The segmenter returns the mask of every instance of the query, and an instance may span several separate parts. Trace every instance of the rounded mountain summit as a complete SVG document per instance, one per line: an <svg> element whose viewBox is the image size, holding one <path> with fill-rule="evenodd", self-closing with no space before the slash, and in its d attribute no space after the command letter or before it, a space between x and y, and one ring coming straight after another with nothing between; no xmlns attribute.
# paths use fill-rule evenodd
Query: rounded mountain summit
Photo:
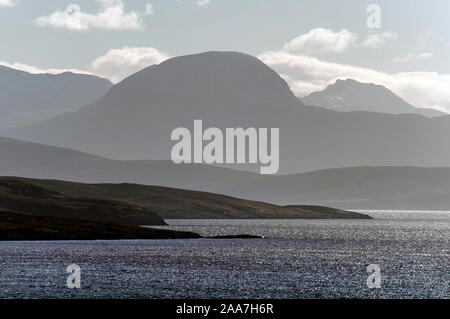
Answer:
<svg viewBox="0 0 450 319"><path fill-rule="evenodd" d="M237 52L207 52L199 54L176 57L146 68L130 76L112 87L106 95L91 105L73 113L64 115L25 129L10 130L12 136L30 141L72 148L116 159L169 159L171 143L170 139L171 131L178 127L192 127L194 119L202 119L204 125L222 128L231 127L273 127L280 115L292 113L301 104L291 91L286 83L278 74L255 57Z"/></svg>
<svg viewBox="0 0 450 319"><path fill-rule="evenodd" d="M70 148L114 159L127 160L150 159L169 160L172 146L171 133L177 127L193 128L194 119L202 119L204 127L231 128L280 128L280 174L297 173L327 168L362 166L450 166L450 116L430 118L414 114L390 114L371 112L341 112L317 106L306 106L294 95L285 81L273 70L255 57L237 52L206 52L198 54L176 57L146 68L130 76L112 87L107 94L92 104L70 114L65 114L29 127L8 130L0 134L28 141ZM373 103L370 99L382 99L367 95L367 104ZM366 103L363 97L359 103Z"/></svg>

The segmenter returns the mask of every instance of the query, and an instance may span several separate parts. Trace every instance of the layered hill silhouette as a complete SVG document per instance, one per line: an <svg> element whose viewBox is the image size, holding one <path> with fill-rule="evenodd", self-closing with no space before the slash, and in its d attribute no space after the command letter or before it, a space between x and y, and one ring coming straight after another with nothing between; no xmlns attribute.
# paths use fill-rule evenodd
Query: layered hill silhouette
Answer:
<svg viewBox="0 0 450 319"><path fill-rule="evenodd" d="M234 219L254 219L258 218L279 219L327 219L331 218L346 219L371 219L366 215L322 206L302 205L279 206L262 202L252 201L206 192L202 192L156 186L148 186L136 184L90 184L53 180L26 179L14 177L0 177L0 209L23 212L28 207L27 212L38 215L49 215L61 217L74 217L86 219L90 212L80 208L75 217L70 211L71 203L84 208L84 204L108 204L112 211L99 209L95 220L104 220L110 216L117 217L115 212L122 212L121 218L128 218L128 224L135 224L137 219L148 216L149 212L154 212L165 219L180 218L208 219L212 218L221 219L227 218ZM68 208L64 210L50 210L47 200L57 201L62 200ZM116 209L118 205L125 205L126 208ZM48 206L43 207L40 203L42 201Z"/></svg>
<svg viewBox="0 0 450 319"><path fill-rule="evenodd" d="M370 83L363 83L351 79L339 80L324 89L323 91L318 92L314 92L301 99L304 104L318 106L333 110L346 112L351 111L364 111L385 113L392 114L399 114L406 113L417 114L432 117L446 115L448 114L432 109L417 108L408 103L388 89L383 86Z"/></svg>
<svg viewBox="0 0 450 319"><path fill-rule="evenodd" d="M0 129L8 127L23 126L33 124L41 120L45 120L68 111L73 111L90 104L105 95L112 85L110 81L96 76L67 72L59 74L33 74L0 65Z"/></svg>
<svg viewBox="0 0 450 319"><path fill-rule="evenodd" d="M450 168L402 167L356 167L320 170L306 173L277 176L267 176L211 166L190 164L176 165L169 161L122 161L112 160L72 150L4 138L0 138L0 149L4 150L0 159L0 176L16 176L40 179L55 179L87 183L132 183L161 186L218 193L241 198L284 205L293 204L328 205L345 209L393 209L448 210L450 206Z"/></svg>
<svg viewBox="0 0 450 319"><path fill-rule="evenodd" d="M260 174L255 174L199 164L175 164L171 161L155 160L129 161L117 161L73 150L0 137L0 148L2 152L0 158L0 176L17 176L48 179L58 179L91 183L121 183L126 182L165 186L196 190L213 191L239 183L252 181L261 178Z"/></svg>
<svg viewBox="0 0 450 319"><path fill-rule="evenodd" d="M360 166L450 166L450 116L431 118L409 114L396 115L368 112L340 112L302 104L293 94L284 80L274 71L254 57L237 52L208 52L194 55L177 57L147 68L132 75L116 85L103 97L91 105L71 114L65 114L37 125L3 132L9 136L30 141L71 148L110 158L131 160L144 159L169 160L172 145L170 138L173 129L181 126L192 129L194 119L202 119L205 127L280 127L280 173L297 173L328 168Z"/></svg>
<svg viewBox="0 0 450 319"><path fill-rule="evenodd" d="M300 203L313 205L317 204L353 210L363 209L396 210L450 210L450 168L442 167L427 168L423 167L352 167L348 168L329 169L299 174L268 177L262 181L245 183L224 188L221 192L234 196L238 194L252 200L262 200L283 205L294 203Z"/></svg>

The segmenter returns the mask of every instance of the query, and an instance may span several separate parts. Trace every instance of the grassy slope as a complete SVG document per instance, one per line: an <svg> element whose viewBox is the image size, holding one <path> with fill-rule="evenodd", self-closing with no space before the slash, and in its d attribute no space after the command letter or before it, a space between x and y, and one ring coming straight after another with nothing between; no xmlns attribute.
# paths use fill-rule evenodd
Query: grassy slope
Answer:
<svg viewBox="0 0 450 319"><path fill-rule="evenodd" d="M245 200L217 194L155 186L147 186L135 184L87 184L50 180L41 180L18 178L13 178L21 181L53 191L75 197L84 197L110 199L122 201L141 206L165 218L237 218L241 219L264 218L294 219L299 218L360 218L371 219L366 215L320 206L281 206L260 202ZM8 178L0 178L1 181Z"/></svg>
<svg viewBox="0 0 450 319"><path fill-rule="evenodd" d="M0 179L0 210L22 213L26 213L37 216L51 216L110 222L135 225L164 225L166 224L162 218L149 210L137 205L118 200L113 200L91 197L74 197L58 192L20 181L11 179Z"/></svg>

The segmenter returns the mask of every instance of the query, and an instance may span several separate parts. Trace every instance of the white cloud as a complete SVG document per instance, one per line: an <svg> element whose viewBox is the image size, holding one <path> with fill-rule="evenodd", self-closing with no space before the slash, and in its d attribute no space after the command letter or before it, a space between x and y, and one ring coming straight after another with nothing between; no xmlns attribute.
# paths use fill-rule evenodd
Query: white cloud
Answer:
<svg viewBox="0 0 450 319"><path fill-rule="evenodd" d="M193 2L199 7L206 7L210 5L210 0L197 0Z"/></svg>
<svg viewBox="0 0 450 319"><path fill-rule="evenodd" d="M409 62L413 60L415 56L414 54L410 53L409 54L403 57L395 57L393 60L393 62Z"/></svg>
<svg viewBox="0 0 450 319"><path fill-rule="evenodd" d="M305 34L299 36L284 45L283 50L294 53L303 53L310 54L331 52L332 53L341 53L356 45L358 34L349 31L345 29L337 32L328 29L316 28Z"/></svg>
<svg viewBox="0 0 450 319"><path fill-rule="evenodd" d="M450 112L450 74L440 74L436 72L412 72L388 73L377 71L372 69L343 64L329 62L305 55L294 54L281 50L283 51L270 51L262 53L258 56L263 62L272 67L279 73L283 75L294 92L299 96L303 96L314 91L325 88L328 84L332 83L338 78L342 79L351 78L363 82L368 82L383 85L390 89L404 99L417 107L432 108Z"/></svg>
<svg viewBox="0 0 450 319"><path fill-rule="evenodd" d="M92 72L99 75L110 79L113 83L117 83L124 78L146 67L154 64L158 64L169 58L170 56L152 47L124 47L120 49L111 49L104 55L94 60L91 64Z"/></svg>
<svg viewBox="0 0 450 319"><path fill-rule="evenodd" d="M419 53L418 56L419 59L428 59L432 58L433 54L432 52L421 52L423 53Z"/></svg>
<svg viewBox="0 0 450 319"><path fill-rule="evenodd" d="M394 32L393 32L389 30L381 33L376 33L370 34L361 42L361 46L364 48L379 49L385 46L388 41L398 39L398 33Z"/></svg>
<svg viewBox="0 0 450 319"><path fill-rule="evenodd" d="M132 74L142 69L151 65L158 64L171 57L170 56L152 47L124 47L120 49L110 49L106 54L95 59L85 70L73 69L59 69L57 68L45 69L18 62L11 63L4 61L0 61L0 65L34 74L58 74L66 72L94 75L109 79L114 83L118 82Z"/></svg>
<svg viewBox="0 0 450 319"><path fill-rule="evenodd" d="M284 45L282 50L292 53L308 54L311 55L325 53L342 53L348 51L349 49L359 47L369 49L379 49L385 46L388 41L396 40L398 37L398 33L389 30L381 33L370 33L364 40L359 40L360 35L357 33L351 32L346 29L343 29L337 32L329 29L319 28L311 30L307 33L299 36Z"/></svg>
<svg viewBox="0 0 450 319"><path fill-rule="evenodd" d="M16 3L12 0L0 0L0 8L3 7L11 7L15 6Z"/></svg>
<svg viewBox="0 0 450 319"><path fill-rule="evenodd" d="M194 0L193 2L197 7L204 8L208 7L211 3L211 1L209 0ZM176 3L179 5L183 5L184 3L184 1L182 0L176 0Z"/></svg>
<svg viewBox="0 0 450 319"><path fill-rule="evenodd" d="M420 52L418 53L410 53L407 55L403 57L397 57L392 60L395 62L410 62L416 60L427 60L432 58L434 54L431 52Z"/></svg>
<svg viewBox="0 0 450 319"><path fill-rule="evenodd" d="M93 73L86 71L75 69L56 69L58 68L43 69L23 63L17 62L10 63L5 61L0 61L0 65L1 65L18 70L34 74L58 74L66 72L69 72L81 74L88 74L93 75Z"/></svg>
<svg viewBox="0 0 450 319"><path fill-rule="evenodd" d="M147 3L145 9L145 10L148 15L152 15L154 14L154 10L152 5L151 3Z"/></svg>
<svg viewBox="0 0 450 319"><path fill-rule="evenodd" d="M34 22L39 26L45 27L47 26L55 28L63 28L78 31L88 30L92 28L114 30L140 30L144 29L142 18L147 15L153 14L153 8L150 3L146 5L145 12L125 11L123 0L97 0L102 8L96 13L87 13L82 11L79 5L75 4L71 4L63 11L58 10L50 15L37 18Z"/></svg>
<svg viewBox="0 0 450 319"><path fill-rule="evenodd" d="M292 91L299 97L308 95L309 93L317 91L320 91L326 86L327 82L322 80L315 80L303 81L298 79L294 79L291 77L285 74L280 74L280 77L284 79L289 85Z"/></svg>

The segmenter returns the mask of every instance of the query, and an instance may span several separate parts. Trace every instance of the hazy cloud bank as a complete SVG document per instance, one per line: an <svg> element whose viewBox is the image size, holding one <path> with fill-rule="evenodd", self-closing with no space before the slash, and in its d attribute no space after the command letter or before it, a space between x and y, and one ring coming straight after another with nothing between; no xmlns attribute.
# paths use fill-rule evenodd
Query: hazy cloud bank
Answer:
<svg viewBox="0 0 450 319"><path fill-rule="evenodd" d="M122 0L97 0L100 6L99 12L93 13L83 12L79 5L75 4L71 4L64 10L58 10L47 16L43 16L36 19L35 22L38 26L45 27L62 28L77 31L83 31L91 29L124 30L142 30L145 28L143 22L143 17L150 15L154 13L153 7L149 2L145 7L143 12L129 11L125 11L125 6Z"/></svg>
<svg viewBox="0 0 450 319"><path fill-rule="evenodd" d="M450 112L450 74L440 74L436 72L414 72L388 73L382 72L367 68L344 64L329 62L310 56L298 54L294 54L281 50L279 51L269 51L261 54L257 57L281 74L289 84L294 93L299 96L303 96L315 91L323 89L329 84L333 83L337 79L343 79L350 78L358 81L378 84L383 85L390 89L410 103L418 107L433 108L443 111Z"/></svg>

